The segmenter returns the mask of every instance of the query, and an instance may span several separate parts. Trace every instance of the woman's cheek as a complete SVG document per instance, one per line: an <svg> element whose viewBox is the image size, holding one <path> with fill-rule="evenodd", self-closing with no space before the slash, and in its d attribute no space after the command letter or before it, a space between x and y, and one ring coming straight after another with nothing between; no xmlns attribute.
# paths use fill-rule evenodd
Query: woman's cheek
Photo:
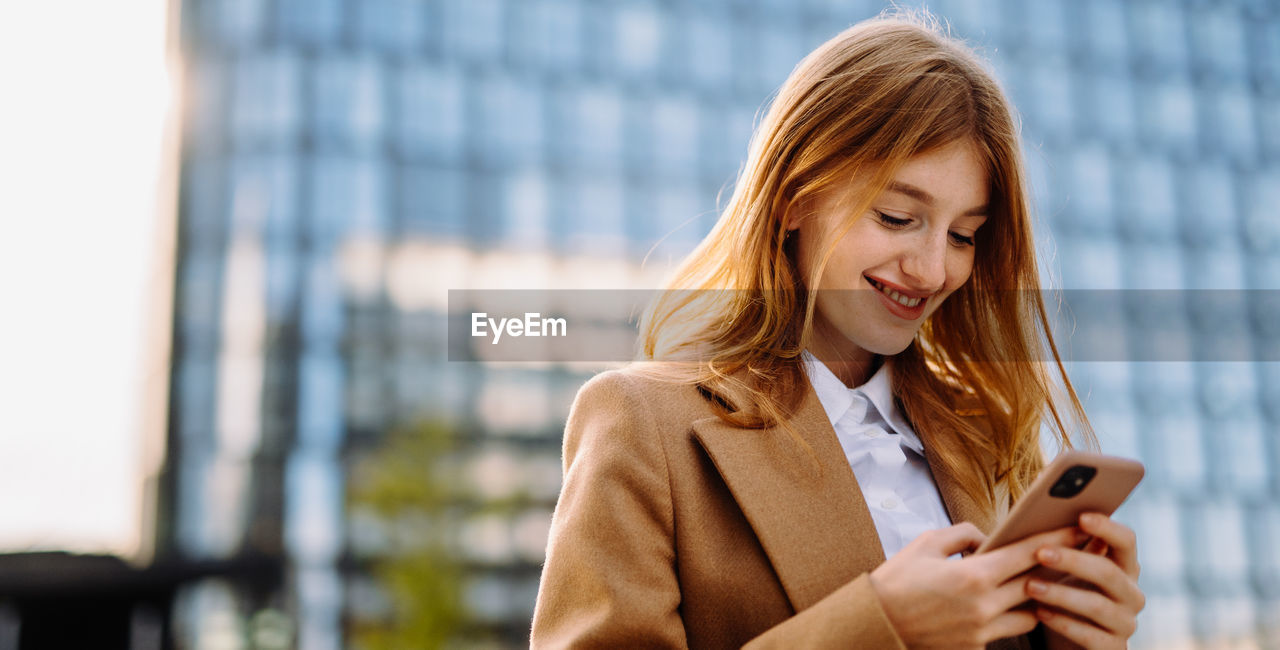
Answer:
<svg viewBox="0 0 1280 650"><path fill-rule="evenodd" d="M973 247L968 247L966 252L961 255L949 266L948 273L948 281L947 288L952 291L958 288L968 281L972 273L974 256Z"/></svg>

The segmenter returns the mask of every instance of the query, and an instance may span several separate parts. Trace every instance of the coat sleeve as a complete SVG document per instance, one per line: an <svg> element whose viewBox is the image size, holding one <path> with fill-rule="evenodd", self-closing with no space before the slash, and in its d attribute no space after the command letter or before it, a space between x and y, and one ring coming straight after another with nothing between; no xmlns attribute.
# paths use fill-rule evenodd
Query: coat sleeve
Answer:
<svg viewBox="0 0 1280 650"><path fill-rule="evenodd" d="M666 449L649 413L650 406L631 387L627 377L619 373L603 373L582 387L570 412L564 439L564 484L553 515L546 557L533 617L531 648L653 647L682 648L689 646L680 612L681 597L674 546L674 513ZM750 648L835 647L904 648L879 603L865 573L812 606L773 627L746 644Z"/></svg>
<svg viewBox="0 0 1280 650"><path fill-rule="evenodd" d="M869 574L864 573L811 606L768 630L743 647L758 650L769 648L847 648L852 647L885 650L907 650L890 623L870 582Z"/></svg>
<svg viewBox="0 0 1280 650"><path fill-rule="evenodd" d="M592 379L580 390L570 413L564 437L564 482L552 519L548 547L533 618L531 644L534 648L587 647L688 647L679 610L681 598L675 567L673 511L665 449L623 374L609 371Z"/></svg>

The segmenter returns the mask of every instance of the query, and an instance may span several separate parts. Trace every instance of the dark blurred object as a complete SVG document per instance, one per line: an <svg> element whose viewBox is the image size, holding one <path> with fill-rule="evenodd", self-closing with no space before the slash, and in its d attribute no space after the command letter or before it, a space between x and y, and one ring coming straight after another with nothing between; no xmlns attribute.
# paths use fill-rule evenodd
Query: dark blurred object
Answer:
<svg viewBox="0 0 1280 650"><path fill-rule="evenodd" d="M222 562L167 562L137 569L115 556L78 555L62 552L37 552L0 555L0 650L41 650L47 648L128 648L134 650L172 648L171 615L175 593L182 584L208 577L233 577L238 581L268 588L282 581L281 561L269 558L243 558Z"/></svg>

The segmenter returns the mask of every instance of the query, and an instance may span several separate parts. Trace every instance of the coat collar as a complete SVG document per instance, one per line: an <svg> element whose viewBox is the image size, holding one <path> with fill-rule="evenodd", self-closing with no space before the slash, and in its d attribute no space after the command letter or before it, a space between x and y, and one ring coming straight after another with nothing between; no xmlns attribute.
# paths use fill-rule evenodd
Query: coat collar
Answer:
<svg viewBox="0 0 1280 650"><path fill-rule="evenodd" d="M693 422L693 434L709 456L757 536L796 612L803 610L851 580L883 563L885 558L871 515L827 415L811 386L806 382L802 403L788 422L812 453L796 442L782 425L761 429L742 429L713 416ZM925 456L952 522L970 521L985 533L990 533L992 516L964 493L955 477L944 469L930 448L928 427L916 428L926 450Z"/></svg>

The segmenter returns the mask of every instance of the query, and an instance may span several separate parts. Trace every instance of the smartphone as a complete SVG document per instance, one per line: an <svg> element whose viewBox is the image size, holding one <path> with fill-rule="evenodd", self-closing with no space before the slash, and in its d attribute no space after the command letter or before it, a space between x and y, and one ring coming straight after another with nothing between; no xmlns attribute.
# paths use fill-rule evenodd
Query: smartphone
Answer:
<svg viewBox="0 0 1280 650"><path fill-rule="evenodd" d="M1086 512L1098 512L1109 516L1122 504L1144 476L1145 468L1140 462L1125 458L1071 450L1062 453L1040 473L1027 492L1014 506L1010 513L975 552L980 553L992 550L1035 534L1078 524L1080 515Z"/></svg>

